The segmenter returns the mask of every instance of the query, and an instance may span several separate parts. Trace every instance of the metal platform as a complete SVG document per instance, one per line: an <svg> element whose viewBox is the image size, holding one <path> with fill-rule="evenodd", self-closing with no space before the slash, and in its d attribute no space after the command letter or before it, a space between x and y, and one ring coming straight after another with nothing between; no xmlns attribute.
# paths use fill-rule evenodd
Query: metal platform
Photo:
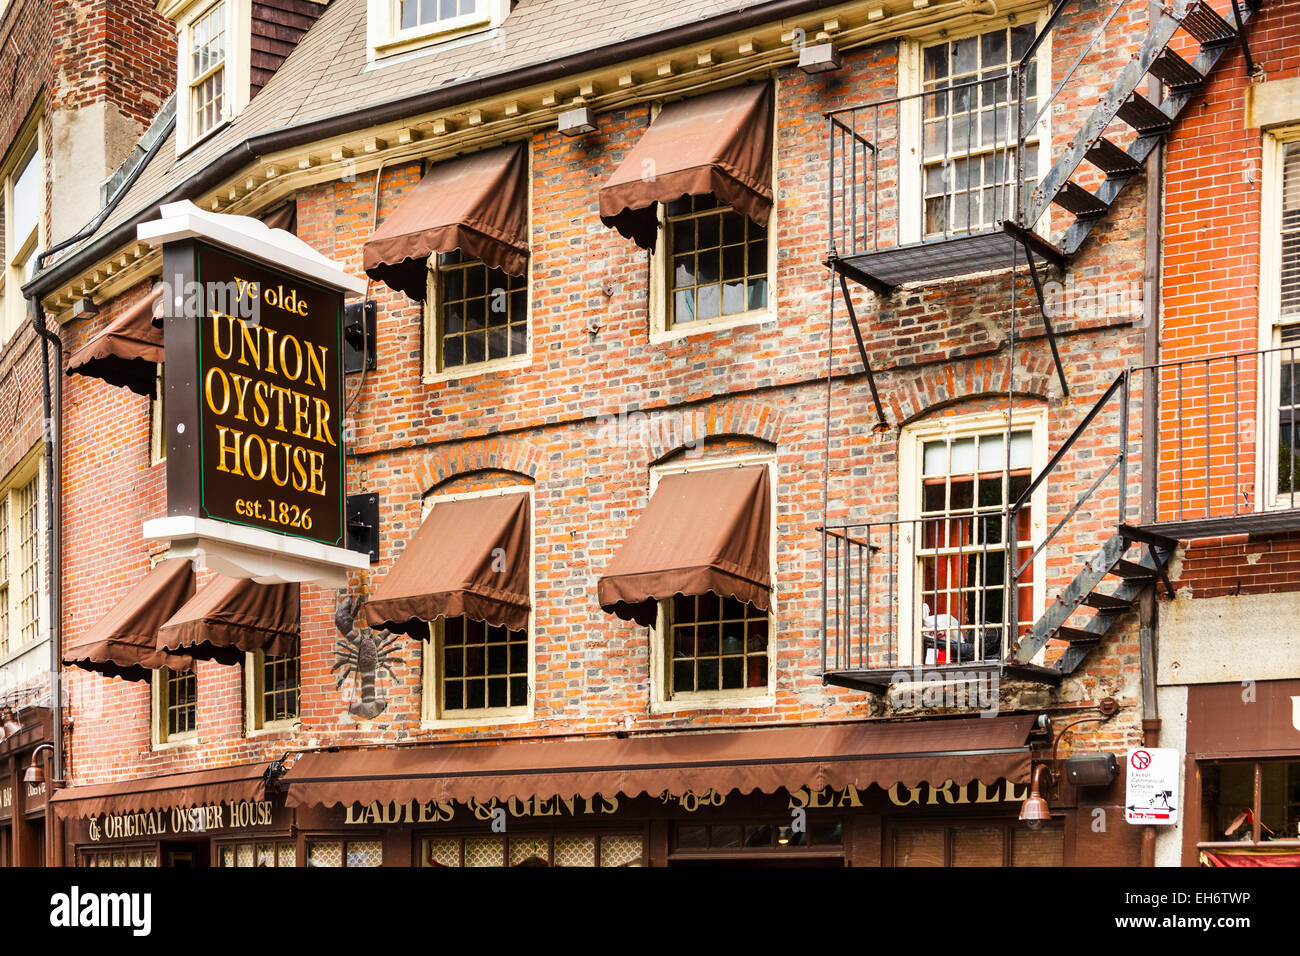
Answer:
<svg viewBox="0 0 1300 956"><path fill-rule="evenodd" d="M1254 535L1278 533L1300 530L1300 509L1284 510L1151 523L1139 526L1143 530L1180 540L1238 535Z"/></svg>
<svg viewBox="0 0 1300 956"><path fill-rule="evenodd" d="M1010 268L1014 254L1019 255L1019 263L1025 263L1021 241L1026 239L1036 255L1058 265L1065 261L1064 253L1038 235L1021 231L1008 221L986 232L929 240L861 254L843 256L834 261L834 267L848 277L880 293L887 293L906 283L929 281Z"/></svg>
<svg viewBox="0 0 1300 956"><path fill-rule="evenodd" d="M827 684L878 693L887 693L892 685L904 683L936 684L953 683L996 676L999 681L1022 680L1058 686L1064 674L1050 668L1010 663L968 663L937 666L899 666L886 668L828 671L823 674L823 681Z"/></svg>

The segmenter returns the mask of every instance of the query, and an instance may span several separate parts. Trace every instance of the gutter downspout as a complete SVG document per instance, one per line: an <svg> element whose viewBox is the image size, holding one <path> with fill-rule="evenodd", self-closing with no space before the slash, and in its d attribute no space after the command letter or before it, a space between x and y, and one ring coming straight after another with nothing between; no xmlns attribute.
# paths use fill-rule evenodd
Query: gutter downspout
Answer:
<svg viewBox="0 0 1300 956"><path fill-rule="evenodd" d="M60 337L46 328L44 312L34 295L30 300L32 327L41 344L44 452L46 475L46 538L49 549L47 590L49 597L49 630L52 737L51 771L46 800L46 833L52 852L46 862L56 864L61 862L63 841L60 820L54 813L53 791L64 787L64 737L61 669L61 617L62 609L61 576L62 567L61 512L61 473L56 470L56 463L61 462L61 426L61 387L56 398L52 397L48 344L53 343L57 367L62 370L62 345Z"/></svg>

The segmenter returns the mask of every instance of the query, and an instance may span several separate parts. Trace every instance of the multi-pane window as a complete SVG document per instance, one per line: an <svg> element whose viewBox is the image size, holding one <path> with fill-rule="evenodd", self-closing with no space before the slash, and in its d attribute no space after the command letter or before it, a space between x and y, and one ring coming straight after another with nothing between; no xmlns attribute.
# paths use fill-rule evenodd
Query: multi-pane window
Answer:
<svg viewBox="0 0 1300 956"><path fill-rule="evenodd" d="M1064 863L1064 829L1058 825L1033 830L1017 822L989 822L985 823L897 825L891 828L890 838L894 865L898 867L965 867L969 866L1058 867Z"/></svg>
<svg viewBox="0 0 1300 956"><path fill-rule="evenodd" d="M278 867L292 867L296 865L296 843L291 840L277 840L279 841L244 842L221 845L218 849L218 865L225 868Z"/></svg>
<svg viewBox="0 0 1300 956"><path fill-rule="evenodd" d="M917 601L916 613L927 665L1001 659L1004 655L1003 626L1009 587L1003 511L1028 488L1032 463L1032 432L1024 428L1010 431L1010 459L1005 431L959 436L949 435L922 442L920 512L914 524ZM1011 601L1020 632L1032 624L1034 607L1032 564L1016 580L1018 595ZM1018 515L1013 553L1017 566L1024 564L1032 553L1030 509L1024 509Z"/></svg>
<svg viewBox="0 0 1300 956"><path fill-rule="evenodd" d="M963 233L982 230L1014 215L1012 183L1015 179L1018 87L1011 70L1030 47L1037 29L1031 21L923 48L922 129L924 235ZM1027 70L1025 110L1026 124L1031 124L1037 111L1037 63L1031 60ZM1037 168L1037 145L1025 146L1025 198L1033 191ZM1038 142L1026 129L1027 142Z"/></svg>
<svg viewBox="0 0 1300 956"><path fill-rule="evenodd" d="M832 820L809 820L804 828L792 827L788 819L784 822L773 822L694 824L677 823L672 830L671 852L676 854L742 853L747 851L758 853L805 850L809 847L832 850L842 847L844 842L843 823Z"/></svg>
<svg viewBox="0 0 1300 956"><path fill-rule="evenodd" d="M769 614L733 598L708 593L698 596L677 596L672 600L668 628L668 645L671 656L670 665L671 695L702 692L735 691L766 691L768 684L768 650Z"/></svg>
<svg viewBox="0 0 1300 956"><path fill-rule="evenodd" d="M471 16L481 7L483 0L399 0L399 15L400 29L404 30L426 25L446 23Z"/></svg>
<svg viewBox="0 0 1300 956"><path fill-rule="evenodd" d="M1300 840L1300 762L1270 762L1237 761L1201 765L1201 822L1200 843L1241 843L1253 845L1267 844L1276 840Z"/></svg>
<svg viewBox="0 0 1300 956"><path fill-rule="evenodd" d="M669 265L669 325L738 315L766 308L768 303L768 230L708 195L681 198L668 204L666 212L667 258Z"/></svg>
<svg viewBox="0 0 1300 956"><path fill-rule="evenodd" d="M644 864L644 837L639 834L538 834L536 835L465 837L434 837L421 840L420 865L430 867L638 867Z"/></svg>
<svg viewBox="0 0 1300 956"><path fill-rule="evenodd" d="M9 524L9 496L0 496L0 656L6 655L11 648L10 631L10 615L9 611L10 597Z"/></svg>
<svg viewBox="0 0 1300 956"><path fill-rule="evenodd" d="M527 629L512 630L502 626L490 625L461 616L444 619L440 630L438 680L440 691L439 711L445 716L456 716L454 712L526 707L528 702L529 641Z"/></svg>
<svg viewBox="0 0 1300 956"><path fill-rule="evenodd" d="M226 90L227 2L221 0L195 21L190 28L190 92L192 116L192 136L197 139L212 130L224 119Z"/></svg>
<svg viewBox="0 0 1300 956"><path fill-rule="evenodd" d="M196 674L193 668L185 672L179 672L164 667L155 671L155 679L157 683L156 698L159 743L185 738L195 733L197 711Z"/></svg>
<svg viewBox="0 0 1300 956"><path fill-rule="evenodd" d="M438 346L437 368L443 370L526 354L528 347L527 276L511 276L476 259L469 259L455 252L440 254L435 271L436 342Z"/></svg>
<svg viewBox="0 0 1300 956"><path fill-rule="evenodd" d="M106 849L83 849L80 853L80 865L84 867L158 867L157 851L153 848L124 848Z"/></svg>
<svg viewBox="0 0 1300 956"><path fill-rule="evenodd" d="M307 844L307 866L312 867L347 867L351 868L378 867L382 865L382 843L378 840L313 840Z"/></svg>
<svg viewBox="0 0 1300 956"><path fill-rule="evenodd" d="M1300 383L1296 380L1300 369L1300 139L1280 146L1281 170L1281 213L1279 243L1279 311L1273 338L1276 349L1279 388L1276 400L1277 440L1276 493L1286 504L1294 508L1300 483L1297 467L1300 463L1300 452L1297 448L1297 418L1300 413Z"/></svg>
<svg viewBox="0 0 1300 956"><path fill-rule="evenodd" d="M39 478L35 478L21 487L16 497L16 502L19 520L20 596L20 640L24 645L37 639L40 628L40 536L39 515L40 509Z"/></svg>
<svg viewBox="0 0 1300 956"><path fill-rule="evenodd" d="M26 304L20 290L23 283L34 274L44 198L41 158L38 142L34 140L11 170L0 179L0 266L0 320L3 324L4 339L20 325L24 317Z"/></svg>
<svg viewBox="0 0 1300 956"><path fill-rule="evenodd" d="M300 707L300 658L296 649L293 653L282 655L268 655L260 651L248 655L245 664L248 675L247 696L250 704L249 727L255 730L267 728L278 723L297 720Z"/></svg>

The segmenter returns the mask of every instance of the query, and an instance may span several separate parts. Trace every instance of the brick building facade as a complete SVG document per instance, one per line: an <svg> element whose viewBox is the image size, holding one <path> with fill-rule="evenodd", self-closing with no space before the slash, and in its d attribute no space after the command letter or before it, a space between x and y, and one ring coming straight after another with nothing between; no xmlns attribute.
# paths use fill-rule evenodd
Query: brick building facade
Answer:
<svg viewBox="0 0 1300 956"><path fill-rule="evenodd" d="M1130 169L1101 216L1060 204L1023 233L994 229L1007 174L988 172L987 190L952 183L1037 148L1040 180L1096 108L1097 96L1157 27L1143 3L1081 9L1058 21L1030 3L995 13L784 3L698 15L665 5L635 41L617 39L600 18L565 39L548 30L564 4L522 3L450 38L435 65L415 34L383 35L360 0L332 0L254 97L206 133L201 109L172 134L113 216L32 286L71 354L140 310L163 262L133 231L165 201L191 200L202 210L263 218L292 205L295 235L357 276L365 273L367 243L431 170L503 144L522 143L527 160L527 272L515 287L527 302L525 346L476 365L452 348L444 285L423 305L372 275L374 369L347 375L348 493L378 496L378 561L342 590L302 584L294 707L267 717L267 683L286 676L252 654L239 665L199 659L190 677L113 680L93 668L64 669L71 739L57 859L81 864L586 862L680 864L749 860L870 865L991 862L1136 865L1144 857L1140 830L1123 822L1123 779L1073 788L1062 773L1066 757L1153 743L1142 626L1170 539L1159 533L1124 538L1118 526L1154 523L1138 492L1148 463L1137 454L1150 387L1125 371L1148 360L1143 285L1154 274L1150 182ZM734 316L679 320L668 268L702 269L640 248L601 220L601 191L664 110L744 84L772 90L771 210L763 226L762 303ZM522 492L528 499L529 624L500 632L502 666L455 660L503 682L473 706L472 678L449 663L476 619L396 639L370 699L340 667L336 610L344 594L376 598L430 512ZM149 397L76 374L65 379L61 470L64 651L93 633L168 552L138 528L167 513L166 413ZM723 464L768 470L771 609L744 610L743 671L707 670L705 640L730 640L724 613L666 598L656 630L605 613L596 592L665 478ZM884 260L855 259L843 242L830 253L846 286L824 267L835 202L860 185L823 113L866 103L874 112L840 120L871 139L884 200L863 229L885 233L884 247L937 247L972 236L1011 236L972 274L933 273L878 289ZM944 114L1000 128L983 154L953 147L928 167L896 101L931 121L936 89L952 104L972 88L991 98ZM1136 585L1084 626L1051 617L1099 550ZM1018 143L999 87L1037 36L1037 103L1058 95ZM1019 823L1025 799L1041 789L1030 763L1054 769L1046 827ZM183 50L214 6L174 4ZM1205 92L1248 86L1229 51ZM722 767L734 753L785 771L770 779ZM565 136L556 114L587 106L594 130ZM801 55L833 43L836 69L799 68ZM540 766L563 779L511 789L505 781ZM1073 180L1100 193L1116 179L1094 164ZM168 803L167 781L210 788L183 805ZM479 783L436 791L490 752ZM663 776L618 784L609 776L640 761ZM972 493L981 479L992 498L967 505L926 495ZM1179 327L1173 291L1165 290L1164 348ZM471 81L472 64L491 50L502 72ZM201 77L183 75L181 111L203 94ZM601 784L581 783L571 770L594 757ZM101 305L97 317L74 316L73 302L88 294ZM1168 215L1184 136L1171 142ZM911 753L914 764L874 773L886 756ZM1008 549L997 524L1008 514L1021 539ZM1086 63L1074 59L1095 32L1106 40ZM1081 222L1087 237L1047 270ZM992 762L975 768L952 756L967 749ZM1121 150L1142 145L1133 130L1114 134ZM684 618L701 642L679 650ZM1006 558L1026 563L1010 591ZM669 219L713 214L668 206ZM817 752L822 733L841 750Z"/></svg>

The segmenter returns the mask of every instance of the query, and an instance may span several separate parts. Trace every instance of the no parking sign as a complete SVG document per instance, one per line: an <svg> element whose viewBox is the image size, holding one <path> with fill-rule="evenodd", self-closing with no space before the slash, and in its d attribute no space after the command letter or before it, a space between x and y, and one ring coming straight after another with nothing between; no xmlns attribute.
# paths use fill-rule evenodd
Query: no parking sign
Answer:
<svg viewBox="0 0 1300 956"><path fill-rule="evenodd" d="M1143 748L1130 749L1127 756L1127 782L1125 804L1125 819L1129 824L1170 825L1177 822L1177 808L1174 804L1179 801L1179 751L1172 748Z"/></svg>

